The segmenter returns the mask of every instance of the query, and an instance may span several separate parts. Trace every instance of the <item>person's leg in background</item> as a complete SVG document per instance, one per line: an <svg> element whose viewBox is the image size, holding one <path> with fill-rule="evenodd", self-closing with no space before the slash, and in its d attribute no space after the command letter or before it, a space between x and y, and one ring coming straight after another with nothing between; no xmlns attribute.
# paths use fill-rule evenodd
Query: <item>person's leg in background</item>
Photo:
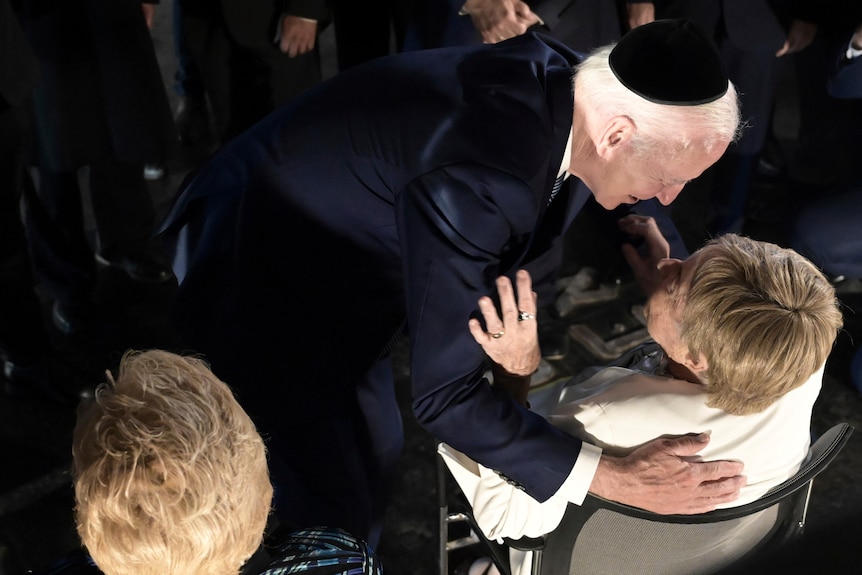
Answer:
<svg viewBox="0 0 862 575"><path fill-rule="evenodd" d="M180 142L187 146L205 143L210 139L209 118L207 111L206 94L200 72L193 56L186 34L183 17L183 0L173 0L172 24L173 38L177 67L174 79L174 89L179 97L178 105L174 113L174 120Z"/></svg>
<svg viewBox="0 0 862 575"><path fill-rule="evenodd" d="M96 265L92 250L86 237L82 197L77 171L53 171L42 167L38 172L38 182L34 189L24 189L24 218L33 270L38 283L44 291L52 306L52 319L59 332L69 335L82 331L92 325L94 310L91 296L95 283Z"/></svg>
<svg viewBox="0 0 862 575"><path fill-rule="evenodd" d="M740 231L746 216L746 206L756 167L756 159L764 147L770 127L777 84L778 69L784 62L779 60L770 52L739 49L728 40L722 43L721 52L739 93L744 117L749 123L741 138L721 159L715 166L715 182L712 201L714 213L713 232Z"/></svg>
<svg viewBox="0 0 862 575"><path fill-rule="evenodd" d="M12 395L47 391L47 385L44 361L50 349L50 341L43 322L42 310L36 292L27 249L27 243L21 219L20 197L25 175L23 156L25 151L30 121L29 105L11 106L0 96L0 361L5 392Z"/></svg>
<svg viewBox="0 0 862 575"><path fill-rule="evenodd" d="M89 188L95 222L96 240L96 259L99 263L121 269L134 281L150 283L162 283L172 278L167 261L151 238L154 234L155 210L152 197L140 175L140 165L122 162L111 156L92 163L89 168Z"/></svg>
<svg viewBox="0 0 862 575"><path fill-rule="evenodd" d="M195 65L209 102L212 115L212 125L215 131L214 138L216 146L226 142L225 136L229 120L231 81L230 64L232 45L218 2L204 4L196 3L193 7L184 3L181 15L183 29L188 51Z"/></svg>

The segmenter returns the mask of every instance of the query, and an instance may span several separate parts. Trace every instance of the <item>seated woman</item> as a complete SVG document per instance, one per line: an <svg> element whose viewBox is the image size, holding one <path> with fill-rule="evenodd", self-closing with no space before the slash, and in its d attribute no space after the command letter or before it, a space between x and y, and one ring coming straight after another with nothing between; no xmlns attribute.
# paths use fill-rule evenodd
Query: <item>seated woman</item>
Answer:
<svg viewBox="0 0 862 575"><path fill-rule="evenodd" d="M792 250L730 234L712 240L685 261L666 259L667 246L652 219L631 215L620 222L624 231L644 236L650 255L642 257L628 245L625 255L642 287L650 293L644 311L649 332L664 356L648 370L613 367L591 371L585 381L573 381L563 387L549 419L564 430L595 443L610 453L626 453L658 435L708 434L708 445L697 454L705 460L732 459L743 461L748 482L732 506L751 502L796 473L809 449L811 411L820 389L823 368L843 320L832 285L816 267ZM440 451L473 508L478 523L489 538L539 536L557 527L569 502L555 498L539 503L490 470L443 444ZM526 359L538 356L535 322L517 309L529 309L530 279L523 270L518 275L518 307L508 278L498 281L503 319L487 297L479 302L489 333L472 320L469 329L495 363L495 379L524 404L529 382L506 376Z"/></svg>
<svg viewBox="0 0 862 575"><path fill-rule="evenodd" d="M73 469L78 533L93 561L79 553L52 566L46 574L98 573L92 563L107 575L231 575L256 573L263 575L302 573L309 575L382 575L382 566L367 543L336 527L313 527L297 530L281 528L280 536L269 537L261 548L271 508L272 493L263 438L226 384L217 378L202 360L158 350L126 353L120 363L118 376L98 388L94 400L80 411L73 438Z"/></svg>

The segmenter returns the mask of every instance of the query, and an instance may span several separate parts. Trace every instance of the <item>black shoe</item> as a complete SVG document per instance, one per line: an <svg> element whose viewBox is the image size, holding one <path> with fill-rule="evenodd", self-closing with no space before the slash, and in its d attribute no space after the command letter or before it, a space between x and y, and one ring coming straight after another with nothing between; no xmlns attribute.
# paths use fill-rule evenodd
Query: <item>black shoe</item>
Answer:
<svg viewBox="0 0 862 575"><path fill-rule="evenodd" d="M52 306L52 321L55 327L64 335L74 335L83 331L90 327L92 323L92 313L88 310L62 303L57 299Z"/></svg>
<svg viewBox="0 0 862 575"><path fill-rule="evenodd" d="M173 274L168 264L161 257L145 251L135 255L114 259L109 259L100 254L96 254L96 261L102 265L124 271L129 278L135 281L145 283L163 283L173 279Z"/></svg>
<svg viewBox="0 0 862 575"><path fill-rule="evenodd" d="M174 115L174 121L180 142L185 145L192 146L208 140L211 136L205 99L192 97L181 97Z"/></svg>

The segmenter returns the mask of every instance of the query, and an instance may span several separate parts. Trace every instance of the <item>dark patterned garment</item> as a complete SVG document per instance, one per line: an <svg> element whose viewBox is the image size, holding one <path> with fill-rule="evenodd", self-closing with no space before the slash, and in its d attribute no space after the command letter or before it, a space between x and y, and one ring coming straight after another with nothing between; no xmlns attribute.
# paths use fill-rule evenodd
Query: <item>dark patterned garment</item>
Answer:
<svg viewBox="0 0 862 575"><path fill-rule="evenodd" d="M318 575L383 575L382 567L377 557L367 544L341 529L319 528L296 530L284 537L280 537L277 545L267 546L265 553L270 557L275 557L259 575L286 575L295 574ZM90 557L81 549L76 549L44 570L32 572L38 575L103 575ZM243 570L243 574L254 573L254 566L250 564Z"/></svg>
<svg viewBox="0 0 862 575"><path fill-rule="evenodd" d="M272 551L272 555L279 556L259 575L286 575L298 573L313 575L382 575L382 568L379 561L367 544L342 530L329 528L312 528L292 532Z"/></svg>

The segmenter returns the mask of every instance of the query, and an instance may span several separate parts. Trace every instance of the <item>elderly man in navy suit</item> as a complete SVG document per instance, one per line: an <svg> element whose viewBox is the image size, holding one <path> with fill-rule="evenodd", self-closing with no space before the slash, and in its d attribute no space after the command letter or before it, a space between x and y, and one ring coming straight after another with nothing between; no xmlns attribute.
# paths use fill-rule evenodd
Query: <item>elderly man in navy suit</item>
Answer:
<svg viewBox="0 0 862 575"><path fill-rule="evenodd" d="M578 503L588 491L659 512L701 512L734 498L744 480L740 462L692 463L690 458L708 441L704 435L657 440L625 458L602 456L600 450L555 430L543 418L518 405L483 378L486 358L466 327L481 296L492 291L495 279L523 268L538 278L552 278L551 249L589 196L606 209L653 198L668 205L685 185L717 160L738 132L737 97L712 43L685 21L660 21L637 30L584 60L558 42L530 34L501 44L400 54L346 71L273 114L227 146L185 183L164 227L175 247L175 269L180 285L172 314L177 328L197 351L204 352L218 376L236 385L240 400L269 438L278 514L292 524L340 526L374 543L379 535L388 477L403 441L388 356L400 333L410 336L413 413L429 432L505 476L541 501L558 492ZM518 338L534 327L535 297L520 293L521 309L507 314L508 324L485 326L490 338ZM532 372L538 361L510 367L514 375ZM555 186L568 175L577 185Z"/></svg>

